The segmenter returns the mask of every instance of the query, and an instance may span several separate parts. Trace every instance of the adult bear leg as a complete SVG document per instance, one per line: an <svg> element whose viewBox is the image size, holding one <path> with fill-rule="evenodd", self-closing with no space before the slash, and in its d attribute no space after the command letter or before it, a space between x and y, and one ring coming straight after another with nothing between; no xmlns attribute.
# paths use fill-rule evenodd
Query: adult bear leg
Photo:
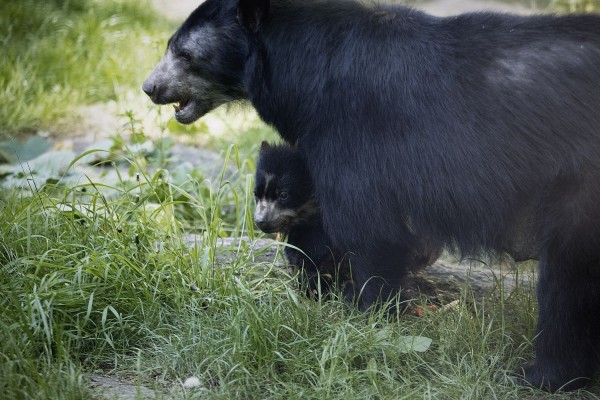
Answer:
<svg viewBox="0 0 600 400"><path fill-rule="evenodd" d="M347 301L355 303L360 310L365 310L374 305L380 305L397 294L408 271L416 269L415 262L417 253L423 249L418 248L420 243L415 239L402 242L392 242L384 241L366 246L356 246L350 258L352 285L344 287L344 295Z"/></svg>
<svg viewBox="0 0 600 400"><path fill-rule="evenodd" d="M577 264L548 251L540 260L539 282L537 287L538 305L538 317L537 334L535 340L535 359L532 365L523 369L526 382L533 386L553 391L562 390L572 390L583 387L588 383L599 366L600 355L600 260L596 259L592 262Z"/></svg>

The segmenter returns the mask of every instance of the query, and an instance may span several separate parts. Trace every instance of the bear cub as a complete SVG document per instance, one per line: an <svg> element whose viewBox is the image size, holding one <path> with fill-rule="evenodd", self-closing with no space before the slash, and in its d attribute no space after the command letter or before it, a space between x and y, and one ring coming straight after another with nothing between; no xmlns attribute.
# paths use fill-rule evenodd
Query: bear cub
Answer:
<svg viewBox="0 0 600 400"><path fill-rule="evenodd" d="M256 199L255 223L264 233L279 233L287 235L288 244L294 247L286 247L284 253L290 265L300 271L299 283L309 297L319 296L319 289L322 295L329 294L336 284L341 283L342 290L349 290L351 285L350 268L346 257L332 247L331 240L326 233L322 224L318 203L314 195L311 177L305 160L297 149L287 144L272 145L263 140L259 153L256 169L254 194Z"/></svg>

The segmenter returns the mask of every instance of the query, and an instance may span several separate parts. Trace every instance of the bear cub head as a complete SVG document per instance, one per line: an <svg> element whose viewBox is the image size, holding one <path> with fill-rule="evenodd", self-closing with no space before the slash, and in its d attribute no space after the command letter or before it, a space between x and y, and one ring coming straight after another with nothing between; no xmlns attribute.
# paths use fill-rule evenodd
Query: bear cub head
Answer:
<svg viewBox="0 0 600 400"><path fill-rule="evenodd" d="M305 161L300 152L290 145L271 145L263 140L260 150L256 168L255 185L256 210L254 216L255 224L265 233L281 233L288 234L299 226L313 224L320 218L318 204L314 196L312 181Z"/></svg>

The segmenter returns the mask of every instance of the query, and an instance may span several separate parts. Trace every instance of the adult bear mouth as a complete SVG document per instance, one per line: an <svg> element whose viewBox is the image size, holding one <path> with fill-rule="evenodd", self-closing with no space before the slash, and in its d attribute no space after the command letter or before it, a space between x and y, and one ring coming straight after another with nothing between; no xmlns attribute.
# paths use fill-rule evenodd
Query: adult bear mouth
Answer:
<svg viewBox="0 0 600 400"><path fill-rule="evenodd" d="M188 99L189 100L182 100L177 103L173 104L173 105L175 111L174 116L177 121L183 124L189 124L193 122L199 118L198 107L196 102Z"/></svg>
<svg viewBox="0 0 600 400"><path fill-rule="evenodd" d="M182 100L177 104L173 104L173 106L175 110L176 113L180 113L189 103L189 100Z"/></svg>

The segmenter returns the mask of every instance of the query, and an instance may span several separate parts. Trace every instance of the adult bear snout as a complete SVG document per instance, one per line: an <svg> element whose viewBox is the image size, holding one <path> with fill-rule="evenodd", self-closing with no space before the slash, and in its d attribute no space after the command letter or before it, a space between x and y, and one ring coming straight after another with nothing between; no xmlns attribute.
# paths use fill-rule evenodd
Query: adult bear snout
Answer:
<svg viewBox="0 0 600 400"><path fill-rule="evenodd" d="M149 79L148 79L143 83L142 88L142 89L148 96L152 97L153 93L155 92L156 86L154 83L149 81Z"/></svg>

